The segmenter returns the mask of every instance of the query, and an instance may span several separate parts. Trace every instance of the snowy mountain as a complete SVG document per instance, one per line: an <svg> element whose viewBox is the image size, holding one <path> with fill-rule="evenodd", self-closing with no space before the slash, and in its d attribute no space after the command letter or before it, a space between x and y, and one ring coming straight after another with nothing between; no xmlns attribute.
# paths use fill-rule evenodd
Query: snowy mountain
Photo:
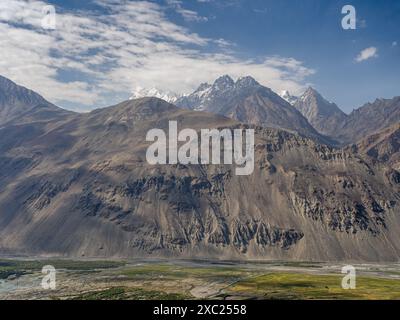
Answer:
<svg viewBox="0 0 400 320"><path fill-rule="evenodd" d="M283 99L269 88L262 85L253 78L249 76L239 78L235 82L229 75L224 75L215 80L213 84L203 83L191 94L180 98L174 103L179 107L194 110L198 110L210 112L222 115L239 121L245 123L268 127L280 128L300 133L306 136L315 138L319 140L321 137L315 129L310 125L305 117L289 103Z"/></svg>
<svg viewBox="0 0 400 320"><path fill-rule="evenodd" d="M173 92L169 91L165 91L155 88L151 88L149 89L138 86L134 90L131 97L129 98L130 100L142 98L147 97L154 97L162 99L170 103L174 103L182 95L179 95Z"/></svg>
<svg viewBox="0 0 400 320"><path fill-rule="evenodd" d="M242 127L236 121L210 113L179 109L159 98L143 98L123 102L114 106L68 117L62 117L50 122L26 122L0 128L0 231L0 254L61 256L71 258L115 259L148 258L190 259L194 256L200 259L258 260L357 261L398 261L400 254L399 173L389 167L355 152L329 148L314 141L282 130L256 127L255 134L254 173L250 176L236 176L234 165L152 165L146 162L145 152L151 144L144 139L151 128L164 128L170 120L179 120L179 128L191 128L197 132L203 129ZM280 116L294 108L278 96L265 89L252 89L258 91L249 97L248 104L243 104L244 109L262 112L263 101L275 100L276 110ZM251 79L238 83L243 86Z"/></svg>
<svg viewBox="0 0 400 320"><path fill-rule="evenodd" d="M224 100L228 100L235 88L235 83L231 77L226 75L220 77L211 85L207 83L203 83L191 94L183 97L177 100L176 103L177 106L185 108L199 111L206 110L211 112L215 112L215 109L212 107L219 99Z"/></svg>
<svg viewBox="0 0 400 320"><path fill-rule="evenodd" d="M21 120L24 117L32 117L33 114L40 114L47 117L53 116L56 114L63 114L70 113L55 106L46 100L39 94L22 86L18 85L9 79L8 79L0 75L0 126L15 119ZM30 118L31 121L33 118Z"/></svg>
<svg viewBox="0 0 400 320"><path fill-rule="evenodd" d="M298 99L298 97L291 95L288 90L283 90L280 95L282 98L292 105L294 105Z"/></svg>
<svg viewBox="0 0 400 320"><path fill-rule="evenodd" d="M145 138L150 129L165 128L169 121L179 121L179 128L192 128L197 132L203 129L244 127L237 121L208 112L185 111L157 98L145 98L125 101L113 106L79 114L61 114L56 107L43 105L42 99L32 92L0 77L0 107L19 111L12 120L0 126L0 254L51 255L73 258L187 258L243 260L372 261L398 261L400 256L399 215L400 174L395 169L399 164L399 128L394 127L370 137L361 144L343 149L329 148L303 136L272 128L255 127L254 173L247 177L234 175L235 165L220 165L155 166L146 162L145 152L150 144ZM203 85L189 98L197 98L210 111L222 113L245 122L293 129L320 139L301 113L275 93L249 77L241 78L235 82L229 77L221 77L212 85ZM380 99L353 112L344 128L357 128L356 135L400 119L400 102L399 98Z"/></svg>
<svg viewBox="0 0 400 320"><path fill-rule="evenodd" d="M327 100L317 91L314 88L310 87L297 99L293 106L302 113L307 119L313 127L317 129L320 133L328 135L335 136L338 127L345 123L347 116L336 104Z"/></svg>

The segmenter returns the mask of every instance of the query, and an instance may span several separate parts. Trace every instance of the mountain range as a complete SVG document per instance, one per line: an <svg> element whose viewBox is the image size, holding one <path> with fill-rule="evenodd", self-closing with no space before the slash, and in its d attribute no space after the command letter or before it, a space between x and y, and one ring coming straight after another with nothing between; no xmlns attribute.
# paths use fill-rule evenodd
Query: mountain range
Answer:
<svg viewBox="0 0 400 320"><path fill-rule="evenodd" d="M130 100L147 97L154 97L162 99L170 103L174 103L183 95L179 95L175 93L174 92L161 90L157 88L151 88L149 89L141 87L136 87L133 91L131 97L129 98Z"/></svg>
<svg viewBox="0 0 400 320"><path fill-rule="evenodd" d="M30 91L7 81L0 91L8 94L0 111L11 110L0 114L0 254L51 255L74 257L164 257L228 259L350 261L398 261L400 256L400 174L398 170L398 126L391 125L399 108L396 99L378 101L348 115L342 128L349 128L353 122L355 135L352 139L349 130L328 138L309 123L326 115L319 108L331 106L337 114L337 109L311 88L304 95L302 112L275 93L248 76L234 81L225 75L211 85L203 84L194 93L176 100L176 106L158 98L150 97L129 100L116 105L83 114L64 111L40 98ZM235 176L232 165L149 165L146 160L146 133L153 128L167 129L170 120L177 120L179 128L255 128L255 170L251 176ZM369 129L383 128L366 139L356 139L367 125L357 118L357 113L364 121L376 114L392 118ZM329 142L343 136L352 141L343 148ZM24 100L29 106L19 107ZM33 95L37 100L28 99Z"/></svg>
<svg viewBox="0 0 400 320"><path fill-rule="evenodd" d="M373 103L368 103L350 113L343 124L338 127L335 137L345 143L354 143L367 136L378 132L391 126L395 125L400 122L400 95L391 99L376 99Z"/></svg>
<svg viewBox="0 0 400 320"><path fill-rule="evenodd" d="M279 128L299 133L325 143L329 143L329 139L320 134L314 129L303 115L285 100L270 89L261 85L253 78L249 76L240 78L235 82L230 76L226 75L219 78L211 85L204 83L199 86L192 94L184 96L176 100L175 105L184 108L199 111L204 111L216 113L236 120L240 122L267 127Z"/></svg>
<svg viewBox="0 0 400 320"><path fill-rule="evenodd" d="M343 124L346 119L346 114L335 104L328 101L321 96L316 90L310 87L294 102L294 107L300 111L308 120L313 127L320 133L336 137L336 133L337 127Z"/></svg>
<svg viewBox="0 0 400 320"><path fill-rule="evenodd" d="M282 93L282 97L291 103L309 122L318 132L330 137L343 146L352 143L356 143L370 135L375 134L400 122L400 97L395 97L391 99L377 99L371 103L367 103L361 107L354 110L348 115L343 112L335 103L327 101L322 95L310 86L299 98L291 95L286 91Z"/></svg>

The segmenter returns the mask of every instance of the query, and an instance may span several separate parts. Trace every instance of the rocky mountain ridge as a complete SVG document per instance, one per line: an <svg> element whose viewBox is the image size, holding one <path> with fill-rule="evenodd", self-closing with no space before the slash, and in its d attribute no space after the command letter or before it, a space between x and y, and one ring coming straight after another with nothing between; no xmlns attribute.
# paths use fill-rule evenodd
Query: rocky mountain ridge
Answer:
<svg viewBox="0 0 400 320"><path fill-rule="evenodd" d="M337 133L336 129L346 121L347 116L337 105L328 101L324 98L313 88L309 87L293 104L296 109L300 111L303 115L318 132L330 136L335 136Z"/></svg>
<svg viewBox="0 0 400 320"><path fill-rule="evenodd" d="M229 76L225 75L215 80L212 85L205 83L201 84L198 89L191 94L177 100L175 103L178 107L199 111L206 111L222 115L244 123L268 127L279 128L299 133L326 143L333 142L328 138L323 136L316 131L301 114L290 104L270 89L261 85L253 78L249 76L239 78L236 82Z"/></svg>
<svg viewBox="0 0 400 320"><path fill-rule="evenodd" d="M145 98L124 102L112 107L96 110L87 114L71 115L49 122L38 121L0 128L0 136L8 138L0 140L0 228L1 232L0 251L27 254L45 254L75 257L144 257L153 256L189 258L317 260L322 261L397 261L400 255L399 214L400 174L395 170L374 162L351 150L337 149L317 143L305 137L279 129L256 127L255 172L250 176L235 176L231 165L149 165L145 158L146 147L145 134L151 128L167 129L169 120L177 120L180 128L241 128L248 126L231 119L209 113L180 109L157 98Z"/></svg>

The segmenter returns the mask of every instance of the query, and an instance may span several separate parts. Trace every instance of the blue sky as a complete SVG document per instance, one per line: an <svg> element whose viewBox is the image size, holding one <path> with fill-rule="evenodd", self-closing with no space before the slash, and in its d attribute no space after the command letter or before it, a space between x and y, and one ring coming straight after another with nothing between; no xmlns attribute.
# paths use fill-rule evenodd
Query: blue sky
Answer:
<svg viewBox="0 0 400 320"><path fill-rule="evenodd" d="M188 93L204 80L210 82L219 75L230 74L234 77L249 75L278 92L287 89L294 94L300 94L308 85L312 85L328 99L335 102L347 112L379 97L390 98L400 94L400 1L393 0L377 1L257 0L191 0L131 1L97 0L89 2L77 1L47 1L0 0L0 40L3 45L0 55L0 73L43 94L47 98L60 105L75 110L87 110L125 100L136 87L154 87L179 93ZM349 3L356 8L357 30L344 30L341 26L341 8ZM56 5L56 30L43 30L40 23L43 17L42 8L48 4ZM363 59L355 59L364 51Z"/></svg>

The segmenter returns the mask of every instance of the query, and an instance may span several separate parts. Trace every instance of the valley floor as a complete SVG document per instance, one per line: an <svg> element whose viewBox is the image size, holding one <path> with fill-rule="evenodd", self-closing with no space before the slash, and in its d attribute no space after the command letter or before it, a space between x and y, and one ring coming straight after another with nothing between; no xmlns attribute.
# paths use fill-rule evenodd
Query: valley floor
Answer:
<svg viewBox="0 0 400 320"><path fill-rule="evenodd" d="M356 289L344 290L341 285L344 276L341 272L343 264L332 264L304 262L251 262L247 263L198 261L139 260L131 261L51 260L0 259L0 299L125 299L165 299L169 300L182 299L400 299L400 264L383 265L363 264L353 265L356 269ZM41 271L44 265L52 265L56 270L56 290L44 290L41 285L44 275Z"/></svg>

